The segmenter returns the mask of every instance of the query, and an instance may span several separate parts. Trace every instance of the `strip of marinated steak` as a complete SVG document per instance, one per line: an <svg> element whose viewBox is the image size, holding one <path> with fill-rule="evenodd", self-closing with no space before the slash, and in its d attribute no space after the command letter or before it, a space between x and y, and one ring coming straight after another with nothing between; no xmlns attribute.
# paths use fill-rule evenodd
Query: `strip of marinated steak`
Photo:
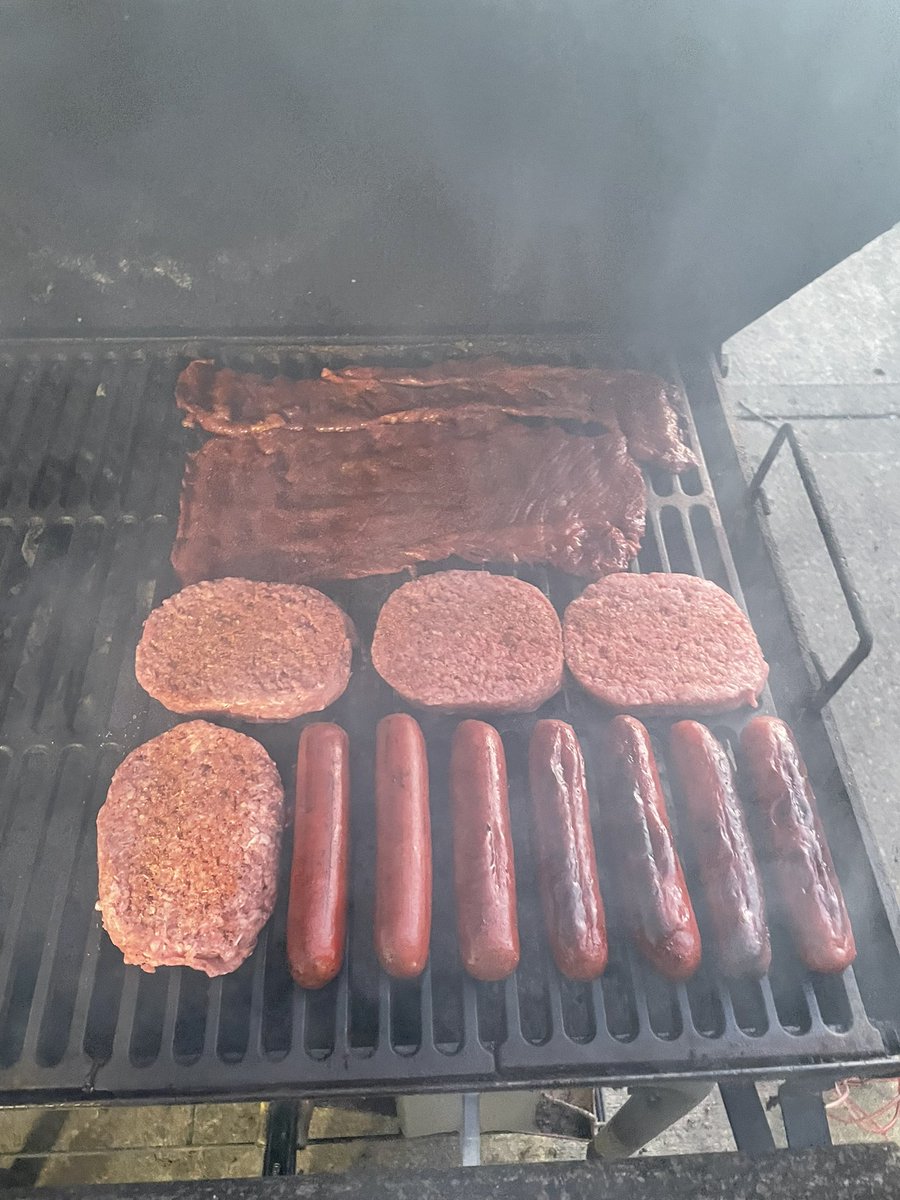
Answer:
<svg viewBox="0 0 900 1200"><path fill-rule="evenodd" d="M695 459L680 435L678 412L682 402L678 389L649 373L541 366L514 366L498 359L486 358L473 361L455 360L419 370L355 367L336 372L325 370L319 379L269 378L217 368L211 360L195 360L181 373L176 388L176 403L185 413L185 425L198 425L208 432L233 436L279 428L328 431L357 429L374 421L435 421L463 407L501 411L509 415L542 417L603 425L609 431L622 430L633 458L677 472L694 465Z"/></svg>
<svg viewBox="0 0 900 1200"><path fill-rule="evenodd" d="M189 966L214 977L235 970L253 950L259 933L274 908L283 817L283 788L275 765L259 742L243 734L202 721L183 723L133 750L114 773L105 802L97 815L98 904L106 931L127 962L152 973L158 966Z"/></svg>
<svg viewBox="0 0 900 1200"><path fill-rule="evenodd" d="M395 572L421 562L459 556L469 561L546 564L570 573L594 578L625 568L637 553L645 524L645 486L621 435L581 436L551 424L537 427L494 413L468 413L434 423L378 424L343 433L273 431L257 436L211 439L187 463L172 562L184 584L228 575L293 583Z"/></svg>

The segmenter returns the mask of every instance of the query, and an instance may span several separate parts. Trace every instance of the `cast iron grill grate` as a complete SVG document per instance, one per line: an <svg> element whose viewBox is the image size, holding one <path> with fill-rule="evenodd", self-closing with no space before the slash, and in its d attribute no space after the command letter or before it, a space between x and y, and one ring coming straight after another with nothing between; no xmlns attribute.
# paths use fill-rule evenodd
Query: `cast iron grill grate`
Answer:
<svg viewBox="0 0 900 1200"><path fill-rule="evenodd" d="M79 1097L247 1096L297 1092L407 1090L628 1078L677 1071L759 1071L884 1057L892 1046L900 972L896 946L839 777L818 788L857 929L862 931L859 964L836 980L804 975L776 930L775 967L762 983L726 984L708 960L690 983L671 986L640 962L617 927L616 899L607 893L612 955L607 974L593 985L570 983L557 976L543 942L528 844L524 749L534 716L499 720L508 755L524 959L516 976L502 984L477 985L461 972L456 958L445 776L453 719L420 715L428 739L433 783L435 920L429 968L419 982L392 983L377 968L371 944L372 838L371 774L377 717L403 707L360 653L350 688L328 714L350 731L353 757L352 905L347 963L339 978L320 993L303 993L289 980L284 953L285 881L276 912L252 957L232 976L213 981L191 971L165 969L151 976L126 966L101 929L97 912L94 821L113 771L127 751L175 723L134 681L133 652L145 616L176 584L168 563L185 452L200 441L181 427L172 395L176 373L189 358L208 351L232 367L301 374L350 361L413 361L442 356L446 348L361 347L292 349L273 344L132 343L10 347L0 355L0 410L5 434L0 469L0 1100L15 1101ZM648 530L638 568L704 574L741 598L738 576L704 466L679 480L659 473L650 480ZM380 604L402 577L379 577L327 589L348 609L367 645ZM600 717L575 689L566 689L540 712L573 721L590 758ZM299 723L247 727L274 755L291 796ZM540 568L517 572L544 590L561 611L578 590L577 582ZM721 721L716 732L731 743L740 722ZM662 724L651 729L662 752Z"/></svg>

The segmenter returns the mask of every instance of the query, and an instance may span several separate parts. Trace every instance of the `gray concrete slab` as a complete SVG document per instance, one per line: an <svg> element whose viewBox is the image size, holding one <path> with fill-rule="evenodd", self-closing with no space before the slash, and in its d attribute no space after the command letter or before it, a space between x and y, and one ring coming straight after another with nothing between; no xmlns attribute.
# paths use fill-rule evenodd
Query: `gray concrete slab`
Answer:
<svg viewBox="0 0 900 1200"><path fill-rule="evenodd" d="M900 777L900 622L896 619L900 566L895 548L900 524L900 268L900 226L838 266L733 339L727 349L731 369L724 390L736 437L751 465L758 461L780 421L793 421L817 475L876 635L872 656L831 704L856 779L868 808L894 885L900 889L900 799L895 781ZM806 502L786 454L766 485L772 505L770 520L812 644L819 648L826 667L833 670L851 644L853 635Z"/></svg>
<svg viewBox="0 0 900 1200"><path fill-rule="evenodd" d="M777 421L805 419L811 420L844 417L853 420L900 417L900 384L890 383L847 384L818 382L797 384L750 383L728 376L728 395L736 412L746 418L763 417Z"/></svg>
<svg viewBox="0 0 900 1200"><path fill-rule="evenodd" d="M842 385L900 381L900 231L895 227L740 333L730 344L734 383L773 384L829 383Z"/></svg>

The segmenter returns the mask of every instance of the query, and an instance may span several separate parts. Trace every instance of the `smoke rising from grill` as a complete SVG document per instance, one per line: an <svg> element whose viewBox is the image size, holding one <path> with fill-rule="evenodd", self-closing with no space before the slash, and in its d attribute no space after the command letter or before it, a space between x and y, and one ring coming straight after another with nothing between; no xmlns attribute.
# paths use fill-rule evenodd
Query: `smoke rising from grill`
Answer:
<svg viewBox="0 0 900 1200"><path fill-rule="evenodd" d="M617 3L465 0L451 9L401 0L333 5L262 3L232 6L225 22L216 4L108 3L87 5L9 3L0 15L0 154L5 167L1 195L10 277L0 305L5 332L139 328L315 330L598 327L620 351L654 334L718 341L893 221L900 210L896 100L896 30L881 6L850 10L835 0L790 8L765 0L717 14L698 2L672 9ZM864 157L857 150L860 124L868 133Z"/></svg>

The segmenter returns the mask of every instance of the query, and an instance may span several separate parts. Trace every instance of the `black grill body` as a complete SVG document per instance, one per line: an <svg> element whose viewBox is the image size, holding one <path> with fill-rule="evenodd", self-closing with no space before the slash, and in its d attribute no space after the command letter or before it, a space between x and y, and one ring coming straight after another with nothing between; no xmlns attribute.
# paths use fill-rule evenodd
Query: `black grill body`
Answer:
<svg viewBox="0 0 900 1200"><path fill-rule="evenodd" d="M227 341L39 341L0 345L0 390L5 436L0 488L0 1099L12 1103L87 1099L226 1098L551 1085L578 1080L624 1083L676 1075L779 1076L798 1070L833 1074L889 1072L900 1064L900 964L894 903L826 721L805 704L811 687L804 656L736 460L710 368L687 365L688 430L700 467L680 479L657 473L648 480L648 529L638 569L688 571L715 580L747 605L773 668L763 710L778 711L794 725L806 755L858 935L859 960L838 979L815 978L801 970L782 931L775 930L775 966L761 983L729 984L718 975L711 954L689 984L670 986L637 958L620 929L615 895L606 888L612 959L603 979L591 985L566 982L555 971L543 937L528 839L524 748L534 719L553 715L573 722L582 737L591 777L601 713L571 685L534 715L499 718L509 766L523 952L517 975L500 985L475 984L459 968L455 940L446 772L453 718L420 714L431 758L435 917L429 966L419 982L393 983L378 970L372 947L374 729L379 716L405 707L373 670L366 653L380 603L406 576L377 577L326 588L350 613L362 637L349 690L325 715L348 728L352 749L352 902L347 959L339 978L320 993L303 993L290 980L283 949L290 833L285 841L279 904L253 955L235 974L213 981L185 969L129 969L103 932L96 911L95 817L115 767L132 747L172 726L174 718L144 694L134 678L133 655L143 619L177 584L168 562L185 453L200 441L181 427L172 395L177 372L193 356L207 355L236 368L304 375L348 363L419 364L455 354L505 353L523 361L594 362L597 351L589 341L524 339L311 343L232 339ZM242 726L274 755L291 798L300 720L286 724ZM541 568L517 572L543 589L561 612L581 585ZM733 745L744 716L714 722L717 733ZM683 847L703 933L708 928L687 846ZM665 775L665 721L650 724ZM675 375L673 363L638 363Z"/></svg>

